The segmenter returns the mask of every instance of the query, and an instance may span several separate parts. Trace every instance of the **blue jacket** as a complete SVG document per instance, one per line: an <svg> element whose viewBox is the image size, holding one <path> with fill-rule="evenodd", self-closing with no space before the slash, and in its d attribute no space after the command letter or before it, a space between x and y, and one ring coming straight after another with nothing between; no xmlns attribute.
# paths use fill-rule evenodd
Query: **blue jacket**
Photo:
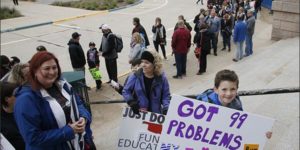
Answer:
<svg viewBox="0 0 300 150"><path fill-rule="evenodd" d="M245 40L247 31L247 26L245 22L243 21L237 21L237 22L234 28L234 36L233 38L234 42L243 42Z"/></svg>
<svg viewBox="0 0 300 150"><path fill-rule="evenodd" d="M68 124L61 128L59 128L55 117L52 111L48 101L42 95L40 91L33 91L30 85L26 85L21 87L20 87L16 95L16 103L14 109L15 117L18 127L23 138L25 142L27 150L69 150L67 142L75 138L75 135L72 128ZM87 119L87 126L89 126L91 122L91 116L89 112L85 109L81 101L77 95L76 100L79 116ZM63 90L67 91L71 96L71 92L65 80L62 84Z"/></svg>
<svg viewBox="0 0 300 150"><path fill-rule="evenodd" d="M127 81L122 92L123 98L124 96L125 101L137 100L140 107L141 108L148 108L149 104L151 107L151 112L160 113L160 115L163 111L168 109L170 101L170 95L169 84L165 74L163 74L159 76L155 76L153 81L152 84L152 90L150 94L150 100L147 98L145 89L144 78L143 70L141 69L135 73L129 76ZM137 98L134 98L133 94L132 93L134 92Z"/></svg>
<svg viewBox="0 0 300 150"><path fill-rule="evenodd" d="M201 94L199 94L196 98L197 100L201 100L202 101L207 102L218 105L222 106L221 102L220 102L218 94L213 91L213 89L209 89L207 90ZM243 111L242 104L240 100L239 96L235 96L237 97L230 103L226 106L226 107L238 110Z"/></svg>
<svg viewBox="0 0 300 150"><path fill-rule="evenodd" d="M209 26L208 31L211 33L218 33L220 31L221 25L221 20L216 16L213 18L212 18L209 16L208 15L205 19L205 21L208 25Z"/></svg>

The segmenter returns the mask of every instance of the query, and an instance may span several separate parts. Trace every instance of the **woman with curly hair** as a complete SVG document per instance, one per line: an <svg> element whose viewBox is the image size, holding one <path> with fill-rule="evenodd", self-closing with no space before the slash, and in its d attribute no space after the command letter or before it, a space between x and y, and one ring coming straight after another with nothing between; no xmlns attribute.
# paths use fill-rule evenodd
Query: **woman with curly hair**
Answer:
<svg viewBox="0 0 300 150"><path fill-rule="evenodd" d="M127 103L132 109L135 114L137 114L141 111L146 111L158 113L162 114L166 114L169 106L170 100L170 92L168 80L163 72L162 67L162 59L156 51L145 51L142 53L141 60L140 69L136 72L128 77L127 81L122 92L124 98Z"/></svg>

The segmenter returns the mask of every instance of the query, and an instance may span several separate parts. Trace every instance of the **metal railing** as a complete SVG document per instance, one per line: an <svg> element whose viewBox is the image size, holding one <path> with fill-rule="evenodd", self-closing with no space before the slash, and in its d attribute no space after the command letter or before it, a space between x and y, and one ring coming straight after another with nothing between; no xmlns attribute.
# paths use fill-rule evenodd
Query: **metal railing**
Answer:
<svg viewBox="0 0 300 150"><path fill-rule="evenodd" d="M262 95L279 94L294 93L298 93L300 92L300 88L298 87L291 87L287 88L283 88L265 89L251 90L243 91L239 91L238 94L240 96L249 96ZM89 104L112 104L121 103L125 103L125 100L123 99L121 100L111 100L97 101L89 102ZM195 99L198 96L196 95L183 95L183 96Z"/></svg>

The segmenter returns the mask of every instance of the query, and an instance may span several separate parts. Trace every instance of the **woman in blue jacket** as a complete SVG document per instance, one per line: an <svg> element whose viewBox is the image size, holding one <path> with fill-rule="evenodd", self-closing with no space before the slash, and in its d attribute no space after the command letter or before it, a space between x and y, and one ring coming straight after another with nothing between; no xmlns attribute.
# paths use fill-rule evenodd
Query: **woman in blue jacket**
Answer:
<svg viewBox="0 0 300 150"><path fill-rule="evenodd" d="M31 150L78 150L83 149L84 142L83 137L85 134L85 128L88 127L91 122L91 117L88 111L83 106L79 97L74 94L71 86L65 80L61 79L61 70L57 58L52 53L46 52L39 52L34 55L30 61L28 78L29 84L20 87L16 95L16 104L14 109L15 117L18 127L26 145L26 149Z"/></svg>
<svg viewBox="0 0 300 150"><path fill-rule="evenodd" d="M125 100L132 109L134 113L138 114L140 110L141 111L148 111L158 113L166 114L169 106L170 100L170 93L169 84L167 79L165 75L162 71L162 60L158 53L154 51L143 51L141 58L141 62L140 69L135 73L129 76L127 81L124 87L122 94Z"/></svg>

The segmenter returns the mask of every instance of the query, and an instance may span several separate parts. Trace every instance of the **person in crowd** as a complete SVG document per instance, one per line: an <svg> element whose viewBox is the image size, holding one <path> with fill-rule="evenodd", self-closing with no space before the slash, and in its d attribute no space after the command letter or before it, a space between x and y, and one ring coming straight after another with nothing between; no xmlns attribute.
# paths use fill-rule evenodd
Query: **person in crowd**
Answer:
<svg viewBox="0 0 300 150"><path fill-rule="evenodd" d="M69 47L69 53L71 61L72 66L74 71L83 71L85 74L85 67L86 61L83 49L82 48L80 43L79 42L81 34L75 32L72 34L72 38L71 38L68 43Z"/></svg>
<svg viewBox="0 0 300 150"><path fill-rule="evenodd" d="M253 54L253 43L252 39L254 32L255 28L255 24L256 20L254 15L252 14L255 13L251 10L250 9L247 13L248 20L247 18L246 23L247 27L246 38L245 55L246 57Z"/></svg>
<svg viewBox="0 0 300 150"><path fill-rule="evenodd" d="M29 64L27 63L19 63L12 67L12 68L7 80L7 82L13 83L19 86L24 85L27 81L28 74L29 70Z"/></svg>
<svg viewBox="0 0 300 150"><path fill-rule="evenodd" d="M238 19L236 24L234 28L233 42L236 44L236 48L235 57L233 60L235 62L236 62L242 59L243 57L243 48L244 42L246 37L247 27L246 23L243 21L244 17L241 13L239 17L238 15Z"/></svg>
<svg viewBox="0 0 300 150"><path fill-rule="evenodd" d="M135 73L140 69L141 59L134 59L131 63L131 73L129 74L125 80L124 84L122 86L119 82L117 85L112 85L112 86L115 90L116 91L121 95L122 95L122 93L123 89L126 84L128 80L129 76Z"/></svg>
<svg viewBox="0 0 300 150"><path fill-rule="evenodd" d="M217 56L217 49L218 37L221 26L220 23L220 19L215 15L217 15L214 9L213 9L210 14L210 16L207 16L206 21L205 20L206 24L210 27L208 29L211 34L211 44L214 51L214 55ZM210 55L210 52L209 53Z"/></svg>
<svg viewBox="0 0 300 150"><path fill-rule="evenodd" d="M106 67L109 78L109 81L106 83L111 83L111 80L113 80L116 82L118 82L117 62L118 55L115 48L115 36L112 32L110 28L107 24L103 24L100 28L101 29L103 34L100 48L99 49L99 50L104 58L105 60Z"/></svg>
<svg viewBox="0 0 300 150"><path fill-rule="evenodd" d="M187 20L185 20L183 15L179 15L178 17L178 21L180 21L180 20L184 22L184 28L185 28L189 31L191 32L192 30L192 28L188 22L185 21ZM177 22L174 28L174 33L179 27L178 22ZM176 66L176 57L175 59L175 64L174 62L173 66ZM174 54L174 50L173 48L172 55L176 56Z"/></svg>
<svg viewBox="0 0 300 150"><path fill-rule="evenodd" d="M16 97L16 103L14 109L15 119L21 134L25 142L26 148L32 150L36 149L51 150L55 149L59 150L74 149L83 149L84 137L92 137L91 132L84 132L90 130L91 116L89 112L84 108L82 100L76 95L68 82L61 77L61 69L57 58L51 53L46 51L37 53L31 58L28 77L28 84L24 85L18 89L15 95Z"/></svg>
<svg viewBox="0 0 300 150"><path fill-rule="evenodd" d="M199 69L197 73L197 75L201 75L206 72L207 64L207 56L208 52L211 48L210 41L210 33L208 31L208 26L206 24L202 24L200 27L200 31L196 33L196 35L194 39L194 43L196 44L196 47L201 47L201 53L199 58L198 59L199 65Z"/></svg>
<svg viewBox="0 0 300 150"><path fill-rule="evenodd" d="M237 14L237 16L236 20L238 20L238 17L242 17L242 18L244 21L246 17L245 12L243 7L239 7Z"/></svg>
<svg viewBox="0 0 300 150"><path fill-rule="evenodd" d="M134 27L132 31L132 35L133 34L136 32L140 33L143 37L144 40L145 38L145 48L148 48L146 47L150 45L150 44L146 31L142 25L141 26L140 19L136 17L133 18L133 23Z"/></svg>
<svg viewBox="0 0 300 150"><path fill-rule="evenodd" d="M5 55L1 55L0 58L0 66L1 64L0 69L0 79L2 79L11 69L10 61L8 57Z"/></svg>
<svg viewBox="0 0 300 150"><path fill-rule="evenodd" d="M254 6L255 12L255 20L257 17L258 12L261 10L261 4L263 0L255 0Z"/></svg>
<svg viewBox="0 0 300 150"><path fill-rule="evenodd" d="M225 69L218 72L217 73L215 77L214 83L214 87L213 89L209 89L202 93L197 96L196 99L199 100L213 104L214 104L218 105L237 110L243 111L242 103L238 95L239 81L238 75L234 72L234 71ZM265 136L269 139L270 139L272 135L272 132L268 131Z"/></svg>
<svg viewBox="0 0 300 150"><path fill-rule="evenodd" d="M97 68L99 71L100 62L99 58L99 54L96 47L95 48L96 44L94 42L90 42L89 45L89 50L87 52L87 61L89 68L90 69ZM102 83L101 79L97 79L96 81L95 79L96 85L96 90L99 90L101 87Z"/></svg>
<svg viewBox="0 0 300 150"><path fill-rule="evenodd" d="M242 104L238 95L237 94L238 87L239 83L238 77L234 71L229 70L225 69L220 71L216 74L215 79L214 87L213 89L209 89L202 93L197 96L196 99L207 102L219 105L238 110L243 111Z"/></svg>
<svg viewBox="0 0 300 150"><path fill-rule="evenodd" d="M232 27L232 23L228 14L226 14L223 17L222 21L221 19L221 34L223 38L223 48L220 50L226 50L226 46L228 46L228 50L230 53L231 49L231 43Z"/></svg>
<svg viewBox="0 0 300 150"><path fill-rule="evenodd" d="M173 78L177 79L181 79L183 77L181 76L186 76L186 68L187 58L187 54L190 48L191 44L191 35L190 31L185 28L185 25L183 20L179 20L177 24L178 24L178 29L173 33L172 40L172 47L175 58L177 73Z"/></svg>
<svg viewBox="0 0 300 150"><path fill-rule="evenodd" d="M42 45L40 45L36 47L36 51L39 52L43 51L47 51L46 47Z"/></svg>
<svg viewBox="0 0 300 150"><path fill-rule="evenodd" d="M187 23L183 15L179 15L178 17L178 21L182 20L184 23L184 27L190 31L191 33L192 29L192 28L188 22ZM177 22L174 28L174 33L179 27L178 22Z"/></svg>
<svg viewBox="0 0 300 150"><path fill-rule="evenodd" d="M141 55L144 50L144 47L142 45L143 40L141 35L139 34L141 33L135 32L132 36L132 42L130 44L129 60L129 64L133 65L132 64L134 60L136 60L140 59Z"/></svg>
<svg viewBox="0 0 300 150"><path fill-rule="evenodd" d="M145 51L142 53L141 60L140 69L135 73L129 76L127 81L123 89L122 94L124 98L127 103L131 108L136 115L141 111L146 111L163 114L166 114L170 103L170 93L169 84L166 76L163 72L162 65L162 59L156 51Z"/></svg>
<svg viewBox="0 0 300 150"><path fill-rule="evenodd" d="M196 15L193 21L194 25L195 23L194 30L196 33L199 32L200 27L203 22L204 24L204 19L205 15L204 17L205 13L205 9L201 8L199 14Z"/></svg>
<svg viewBox="0 0 300 150"><path fill-rule="evenodd" d="M166 61L166 58L167 60L165 47L166 43L166 31L164 26L161 22L161 18L157 17L155 20L155 24L152 26L153 40L154 46L156 51L158 52L159 46L161 47L161 50L163 54L163 56Z"/></svg>
<svg viewBox="0 0 300 150"><path fill-rule="evenodd" d="M1 80L0 84L1 96L1 132L4 136L12 145L16 150L25 150L25 144L23 139L17 126L14 116L13 109L14 111L15 99L14 92L18 86L15 84L7 82L2 82Z"/></svg>
<svg viewBox="0 0 300 150"><path fill-rule="evenodd" d="M235 19L236 21L238 17L241 12L244 12L244 10L241 11L240 8L240 7L244 8L244 0L237 0L237 2L235 4Z"/></svg>

